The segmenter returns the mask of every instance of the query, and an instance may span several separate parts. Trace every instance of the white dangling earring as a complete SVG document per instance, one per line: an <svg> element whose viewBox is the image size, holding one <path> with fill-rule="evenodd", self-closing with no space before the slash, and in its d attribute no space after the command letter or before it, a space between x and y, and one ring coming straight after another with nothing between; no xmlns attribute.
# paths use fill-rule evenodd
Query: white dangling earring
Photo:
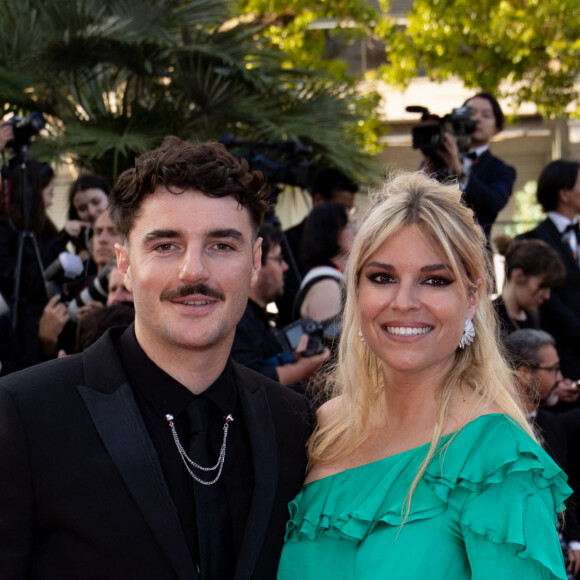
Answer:
<svg viewBox="0 0 580 580"><path fill-rule="evenodd" d="M363 335L361 330L359 328L358 335L361 343L366 344L366 341Z"/></svg>
<svg viewBox="0 0 580 580"><path fill-rule="evenodd" d="M470 317L468 316L466 319L464 327L464 331L459 344L459 348L463 349L472 343L475 337L475 330L474 326Z"/></svg>

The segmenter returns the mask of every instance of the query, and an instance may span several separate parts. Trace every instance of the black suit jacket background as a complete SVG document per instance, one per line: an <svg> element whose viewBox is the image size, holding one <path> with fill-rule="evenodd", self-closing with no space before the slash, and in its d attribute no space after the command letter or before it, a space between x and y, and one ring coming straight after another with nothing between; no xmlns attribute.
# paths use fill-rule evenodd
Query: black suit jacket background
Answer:
<svg viewBox="0 0 580 580"><path fill-rule="evenodd" d="M197 579L196 574L159 462L116 352L113 333L109 333L82 354L50 362L11 375L0 381L0 575L3 580L129 580ZM235 579L274 579L288 516L287 504L302 486L306 464L304 446L312 428L309 404L296 393L234 363L241 403L248 428L254 461L255 488Z"/></svg>
<svg viewBox="0 0 580 580"><path fill-rule="evenodd" d="M466 205L473 209L478 222L483 229L488 240L491 232L491 228L496 219L499 212L507 205L516 177L515 169L496 157L487 149L477 160L471 168L468 181L463 196Z"/></svg>
<svg viewBox="0 0 580 580"><path fill-rule="evenodd" d="M548 217L535 228L519 237L543 240L558 252L566 268L566 279L563 285L551 289L551 297L540 306L542 328L555 338L564 376L575 380L580 378L580 269L575 260L570 245L561 241L561 235L552 221Z"/></svg>

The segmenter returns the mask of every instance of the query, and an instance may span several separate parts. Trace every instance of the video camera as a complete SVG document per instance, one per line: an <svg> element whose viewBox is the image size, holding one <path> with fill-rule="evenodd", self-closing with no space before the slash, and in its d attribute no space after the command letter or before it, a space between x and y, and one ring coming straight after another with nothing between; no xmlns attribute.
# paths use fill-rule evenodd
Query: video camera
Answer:
<svg viewBox="0 0 580 580"><path fill-rule="evenodd" d="M330 346L337 341L341 330L341 323L333 319L321 322L315 321L309 318L301 318L279 330L276 334L284 350L288 352L294 352L298 346L300 339L304 334L308 335L308 343L306 349L302 352L302 356L312 356L322 352L325 346Z"/></svg>
<svg viewBox="0 0 580 580"><path fill-rule="evenodd" d="M23 117L21 116L15 115L9 120L13 131L14 138L6 144L14 150L18 151L30 145L30 141L32 137L40 132L46 126L46 122L42 114L36 111L32 111L29 115Z"/></svg>
<svg viewBox="0 0 580 580"><path fill-rule="evenodd" d="M457 142L460 153L468 153L471 141L470 135L476 130L476 124L471 118L471 107L467 106L453 109L452 112L441 117L435 114L430 113L428 108L421 106L407 106L405 111L417 113L421 113L421 125L412 127L412 149L419 149L428 156L435 149L445 150L444 141L444 133L451 133Z"/></svg>
<svg viewBox="0 0 580 580"><path fill-rule="evenodd" d="M110 273L115 263L111 262L104 266L101 270L74 299L70 301L67 308L70 316L73 321L78 321L79 313L80 308L93 301L101 302L102 304L106 304L108 296L108 289Z"/></svg>
<svg viewBox="0 0 580 580"><path fill-rule="evenodd" d="M311 188L313 184L315 175L315 169L305 157L313 155L311 147L298 146L293 140L287 140L282 142L254 141L238 139L231 134L226 134L218 140L235 156L246 159L251 168L258 170L263 173L270 184L284 184L306 188Z"/></svg>
<svg viewBox="0 0 580 580"><path fill-rule="evenodd" d="M62 285L68 280L74 280L83 274L84 268L84 264L79 256L68 252L63 251L59 255L44 271L44 277L47 294L49 298L57 294L62 294Z"/></svg>

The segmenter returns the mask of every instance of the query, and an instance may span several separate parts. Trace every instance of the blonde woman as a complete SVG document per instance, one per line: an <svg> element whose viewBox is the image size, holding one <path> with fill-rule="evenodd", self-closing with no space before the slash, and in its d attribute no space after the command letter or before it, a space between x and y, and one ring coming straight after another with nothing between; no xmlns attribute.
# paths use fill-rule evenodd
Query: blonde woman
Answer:
<svg viewBox="0 0 580 580"><path fill-rule="evenodd" d="M279 580L341 579L436 580L566 579L555 518L570 490L561 471L534 440L517 401L513 378L498 349L496 323L487 292L489 281L483 232L474 224L473 213L460 203L460 190L417 174L404 174L386 185L372 205L353 244L346 270L347 294L339 358L332 382L335 397L319 409L319 426L309 443L310 469L303 490L290 505L291 515L279 570Z"/></svg>

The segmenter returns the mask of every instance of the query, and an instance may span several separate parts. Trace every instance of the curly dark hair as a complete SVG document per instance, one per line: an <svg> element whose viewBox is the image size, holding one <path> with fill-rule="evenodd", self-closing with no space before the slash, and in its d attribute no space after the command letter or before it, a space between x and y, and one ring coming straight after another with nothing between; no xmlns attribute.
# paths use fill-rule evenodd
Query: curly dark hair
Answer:
<svg viewBox="0 0 580 580"><path fill-rule="evenodd" d="M178 195L188 190L196 190L209 197L218 198L232 196L244 207L248 210L254 231L257 233L269 205L267 201L270 189L264 176L258 171L250 169L246 160L234 156L221 144L216 142L200 143L189 143L172 136L166 138L158 149L147 151L137 158L134 168L128 170L121 174L113 188L109 200L109 212L112 220L122 239L126 240L134 224L138 211L146 196L153 194L158 187L164 187L173 194Z"/></svg>

